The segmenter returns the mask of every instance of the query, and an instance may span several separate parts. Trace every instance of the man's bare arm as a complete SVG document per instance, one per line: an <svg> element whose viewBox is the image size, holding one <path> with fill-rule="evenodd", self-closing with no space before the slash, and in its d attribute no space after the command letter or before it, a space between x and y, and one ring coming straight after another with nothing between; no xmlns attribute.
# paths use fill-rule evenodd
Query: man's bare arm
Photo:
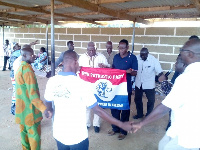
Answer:
<svg viewBox="0 0 200 150"><path fill-rule="evenodd" d="M97 105L91 109L94 111L95 115L96 114L108 122L117 126L127 131L131 131L132 127L130 122L122 122L116 119L109 114L103 109Z"/></svg>
<svg viewBox="0 0 200 150"><path fill-rule="evenodd" d="M156 120L160 119L161 118L170 111L170 108L167 107L161 103L161 104L158 105L146 118L142 121L137 123L133 123L132 125L134 133L138 131L139 129L148 124L155 121Z"/></svg>

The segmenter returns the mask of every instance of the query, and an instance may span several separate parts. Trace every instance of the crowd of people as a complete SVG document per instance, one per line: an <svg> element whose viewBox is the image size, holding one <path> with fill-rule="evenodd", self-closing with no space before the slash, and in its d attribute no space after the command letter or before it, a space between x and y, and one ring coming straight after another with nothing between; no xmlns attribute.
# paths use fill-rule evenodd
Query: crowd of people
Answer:
<svg viewBox="0 0 200 150"><path fill-rule="evenodd" d="M98 52L94 42L89 42L87 46L87 51L79 57L75 50L73 41L67 41L68 50L62 53L56 61L55 66L63 65L63 70L56 75L50 78L47 83L44 96L45 102L40 99L40 95L34 68L41 70L47 62L47 54L43 46L40 50L40 55L36 57L31 46L37 43L37 41L21 47L18 43L14 43L12 55L7 55L10 50L8 40L4 47L5 54L3 71L5 71L7 61L10 57L10 66L11 71L10 75L13 86L13 91L11 113L15 116L15 120L20 126L21 141L23 149L27 149L40 150L40 144L42 113L48 118L53 120L53 134L59 150L88 150L89 146L88 131L86 130L93 125L95 133L99 133L101 128L101 118L112 124L112 130L109 130L107 134L112 136L118 133L118 140L122 140L126 137L127 133L134 133L144 126L160 118L170 111L170 118L166 134L159 143L158 150L199 150L200 144L198 137L200 133L200 122L199 118L200 112L199 106L200 106L198 87L200 72L197 68L200 67L200 41L197 36L192 36L182 47L176 61L175 68L175 72L172 83L168 81L168 79L165 75L158 60L153 55L149 54L148 48L144 47L140 50L140 54L136 56L129 51L129 42L125 39L119 40L118 53L114 51L111 40L105 43L106 50L101 53ZM89 84L82 80L76 75L80 67L103 68L111 68L115 69L126 70L127 87L127 91L129 106L131 105L132 85L131 77L135 77L135 96L134 100L136 105L137 115L133 116L134 121L129 121L130 115L130 109L126 110L111 109L111 115L99 106L95 97ZM157 76L166 97L154 110L155 96L155 78ZM142 97L144 92L148 100L147 105L147 112L144 116ZM91 109L94 113L94 117L91 116ZM139 122L136 120L140 118L144 118ZM94 118L92 123L91 118Z"/></svg>

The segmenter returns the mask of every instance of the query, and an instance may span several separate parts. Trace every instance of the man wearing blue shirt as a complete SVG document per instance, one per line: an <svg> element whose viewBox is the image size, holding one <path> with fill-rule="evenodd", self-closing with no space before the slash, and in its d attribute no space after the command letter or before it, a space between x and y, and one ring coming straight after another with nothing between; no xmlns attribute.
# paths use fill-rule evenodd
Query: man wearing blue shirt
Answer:
<svg viewBox="0 0 200 150"><path fill-rule="evenodd" d="M129 105L129 107L131 103L132 87L131 80L131 76L137 76L138 64L136 56L128 51L129 47L128 42L126 39L122 39L119 43L118 50L119 48L119 53L114 56L113 63L112 67L115 69L126 70L127 74L127 88ZM129 121L130 112L130 108L129 110L123 110L111 109L111 113L113 117L117 119L123 121L121 122ZM120 128L114 125L112 125L112 131L109 131L108 134L110 136L115 134L116 133L120 133L118 137L119 140L121 140L125 138L127 134L127 132ZM121 118L120 116L121 114Z"/></svg>

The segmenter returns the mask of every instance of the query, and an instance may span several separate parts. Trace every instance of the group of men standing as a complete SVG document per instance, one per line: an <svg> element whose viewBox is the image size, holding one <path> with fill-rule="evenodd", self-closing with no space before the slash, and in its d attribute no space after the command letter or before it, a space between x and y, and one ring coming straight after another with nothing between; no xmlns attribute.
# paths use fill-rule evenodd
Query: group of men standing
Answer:
<svg viewBox="0 0 200 150"><path fill-rule="evenodd" d="M158 74L162 74L162 69L158 60L153 56L148 53L148 48L142 48L140 55L136 56L129 51L128 52L129 47L129 43L126 39L122 39L119 43L118 50L119 50L119 54L112 50L113 49L112 42L108 41L106 44L106 48L107 50L100 53L96 51L95 44L94 42L89 42L87 48L86 52L80 56L79 61L79 65L83 67L102 68L111 68L123 70L126 70L127 76L127 89L129 106L131 105L132 85L131 80L131 76L136 76L136 95L135 100L137 111L137 115L133 117L136 119L143 117L143 104L142 102L143 90L147 96L148 100L147 109L147 115L152 111L154 107L155 97L155 77L156 73ZM130 114L130 110L125 110L111 109L111 113L113 117L124 122L129 121ZM127 133L126 131L112 124L112 130L107 133L111 136L119 132L118 139L121 140L126 137ZM97 133L100 131L100 127L101 119L98 115L94 114L93 124L95 133ZM91 109L87 109L87 114L86 112L87 124L88 129L91 125Z"/></svg>
<svg viewBox="0 0 200 150"><path fill-rule="evenodd" d="M173 90L162 103L153 111L155 99L155 75L159 76L163 75L161 66L157 59L149 53L147 48L142 48L139 55L136 56L128 51L129 45L128 40L122 39L118 45L119 53L115 55L112 49L112 41L107 41L106 46L107 50L105 56L97 52L95 46L94 42L89 42L86 53L79 57L74 50L74 45L72 41L68 42L68 47L72 47L68 51L64 52L57 64L62 61L63 71L48 80L44 96L46 100L45 105L40 99L37 82L36 78L30 64L33 62L35 56L33 50L30 46L26 45L21 49L22 62L16 74L16 123L20 123L20 128L22 140L22 145L24 149L40 149L40 123L42 119L41 112L45 112L46 116L50 119L54 115L53 126L53 135L56 140L58 149L69 149L88 150L89 145L87 129L91 126L90 117L90 108L95 114L93 122L94 130L97 134L100 130L100 117L112 124L112 131L107 132L110 136L120 132L118 139L121 140L125 138L128 131L135 132L143 126L163 116L171 107L175 121L173 121L172 127L168 133L164 138L160 145L160 150L175 150L172 143L168 149L165 148L166 144L172 141L175 145L179 145L180 150L192 149L196 150L199 145L198 141L199 129L199 119L191 119L189 115L188 110L192 111L192 114L198 118L199 110L199 99L193 95L191 105L189 101L191 95L187 94L187 90L184 85L194 88L194 84L187 79L191 79L195 82L199 83L199 71L194 68L199 67L200 58L199 55L200 40L194 40L186 42L182 49L180 50L181 58L184 62L188 66L184 72L176 81ZM131 76L136 76L135 104L136 102L137 115L132 118L137 119L143 117L143 111L142 96L144 91L148 99L147 108L147 113L145 119L139 123L129 122L130 110L121 110L111 109L112 117L104 110L99 107L93 94L90 86L76 76L79 66L97 68L106 68L108 67L117 69L126 70L127 76L127 89L129 105L131 105L131 97L132 91ZM189 117L189 122L182 117L182 113ZM191 129L190 123L194 123L194 129ZM52 100L56 109L52 110ZM198 94L197 88L195 88L195 94ZM174 131L183 125L180 130ZM188 131L183 133L184 128ZM193 102L195 105L195 109L190 109L194 107ZM191 142L190 138L194 139ZM79 118L78 120L74 118Z"/></svg>

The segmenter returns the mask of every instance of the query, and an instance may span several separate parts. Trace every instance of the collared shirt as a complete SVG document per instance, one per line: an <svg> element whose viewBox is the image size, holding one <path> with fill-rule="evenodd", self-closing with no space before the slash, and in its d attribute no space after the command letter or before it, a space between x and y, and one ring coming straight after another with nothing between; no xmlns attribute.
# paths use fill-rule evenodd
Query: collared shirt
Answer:
<svg viewBox="0 0 200 150"><path fill-rule="evenodd" d="M102 53L106 58L111 67L112 67L114 56L118 53L113 51L112 51L110 55L109 55L107 51L108 50L102 52Z"/></svg>
<svg viewBox="0 0 200 150"><path fill-rule="evenodd" d="M22 61L20 66L15 77L16 85L16 109L15 120L17 124L21 124L24 125L29 126L29 127L42 120L42 113L40 112L44 112L46 108L46 107L40 99L39 89L38 87L37 80L35 76L34 72L31 66L31 65L24 61Z"/></svg>
<svg viewBox="0 0 200 150"><path fill-rule="evenodd" d="M79 61L79 66L88 67L95 68L99 68L98 64L101 63L102 63L108 67L110 67L110 66L107 61L106 57L102 54L97 52L95 56L90 57L87 53L87 52L85 53L84 54L80 56Z"/></svg>
<svg viewBox="0 0 200 150"><path fill-rule="evenodd" d="M138 70L138 63L137 59L135 55L129 52L128 51L128 55L126 57L122 58L119 53L114 56L113 63L113 68L122 70L126 70L131 68L135 70ZM128 93L131 93L132 91L131 76L131 74L127 73L127 89Z"/></svg>
<svg viewBox="0 0 200 150"><path fill-rule="evenodd" d="M155 88L155 76L162 72L162 69L160 64L158 60L153 56L149 54L148 55L148 56L146 60L147 61L142 60L140 56L141 55L138 55L136 56L138 61L138 70L135 82L135 84L139 89L142 86L143 89L151 89Z"/></svg>
<svg viewBox="0 0 200 150"><path fill-rule="evenodd" d="M171 120L171 126L168 130L166 134L171 137L173 138L178 137L178 144L183 147L186 148L200 148L200 142L199 138L200 132L200 96L199 92L200 78L200 62L196 62L191 64L187 66L184 72L179 76L177 78L173 87L171 91L163 101L162 104L172 109Z"/></svg>
<svg viewBox="0 0 200 150"><path fill-rule="evenodd" d="M66 145L72 145L77 144L88 138L88 131L86 125L86 108L92 108L96 106L97 105L97 101L94 95L91 91L92 91L89 83L86 82L77 77L75 73L71 72L60 72L55 76L50 78L47 83L45 92L44 96L46 100L50 101L54 101L55 107L55 113L53 125L53 135L55 139Z"/></svg>

